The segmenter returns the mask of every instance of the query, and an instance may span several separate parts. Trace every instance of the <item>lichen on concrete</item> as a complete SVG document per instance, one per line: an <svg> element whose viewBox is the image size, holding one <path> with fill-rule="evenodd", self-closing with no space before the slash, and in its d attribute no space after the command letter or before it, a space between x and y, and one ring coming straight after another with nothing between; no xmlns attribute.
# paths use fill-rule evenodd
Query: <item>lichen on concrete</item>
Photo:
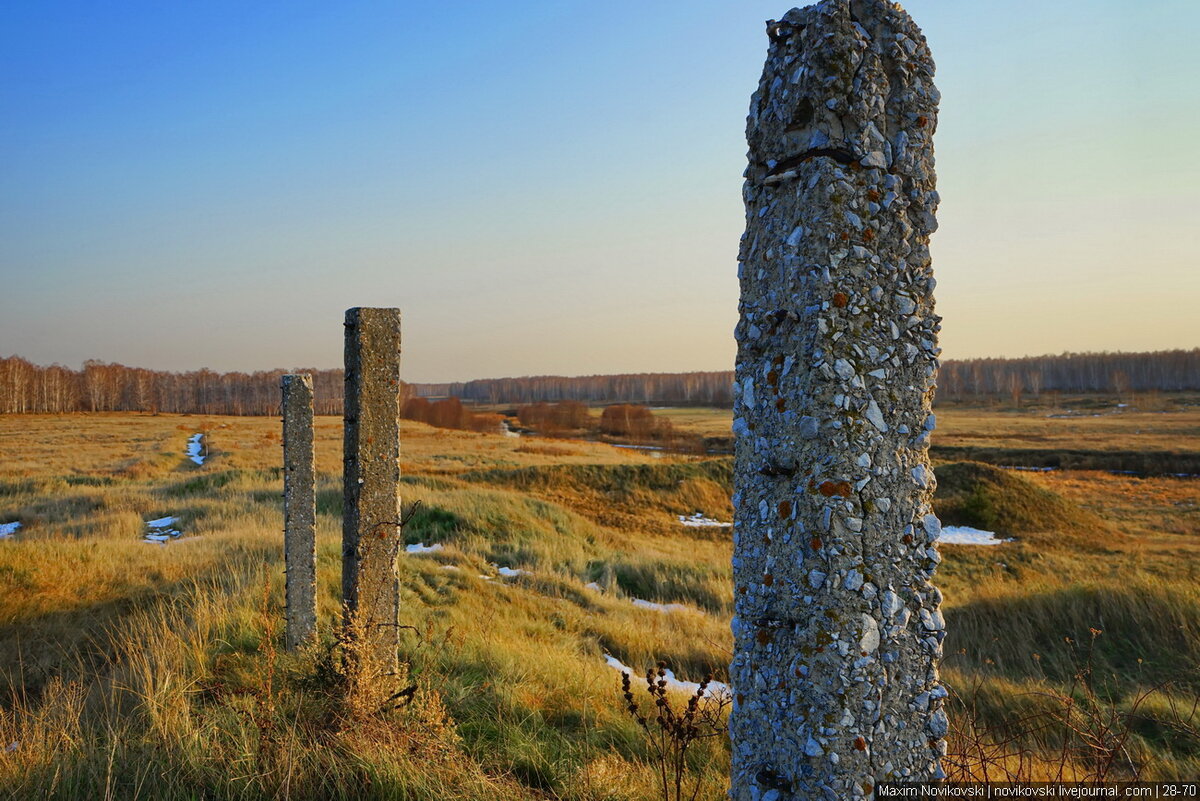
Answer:
<svg viewBox="0 0 1200 801"><path fill-rule="evenodd" d="M927 453L939 349L928 243L937 204L932 144L938 101L930 53L920 30L898 5L882 0L825 0L768 23L769 55L748 116L749 161L743 190L748 222L738 255L741 296L734 398L736 444L734 558L735 591L731 798L737 801L869 797L876 782L939 778L946 730L937 666L944 634L940 592L929 582L939 561L930 502L935 484Z"/></svg>

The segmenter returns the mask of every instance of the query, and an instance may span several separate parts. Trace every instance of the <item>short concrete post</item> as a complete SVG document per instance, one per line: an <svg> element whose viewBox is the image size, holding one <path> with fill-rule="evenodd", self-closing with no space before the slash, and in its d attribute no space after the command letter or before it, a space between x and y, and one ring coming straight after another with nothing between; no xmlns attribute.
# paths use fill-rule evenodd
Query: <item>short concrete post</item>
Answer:
<svg viewBox="0 0 1200 801"><path fill-rule="evenodd" d="M397 569L400 514L399 479L399 397L401 332L398 308L351 308L345 315L344 495L343 540L343 593L348 623L354 624L371 642L366 651L383 670L394 669L397 663L399 596Z"/></svg>
<svg viewBox="0 0 1200 801"><path fill-rule="evenodd" d="M936 665L944 632L940 593L929 581L940 559L934 544L941 528L929 505L935 483L927 455L938 350L928 238L936 227L932 140L939 96L932 82L933 63L923 35L899 5L885 0L824 0L768 24L769 56L748 117L749 164L743 189L748 221L739 256L741 295L735 387L734 633L731 800L868 798L878 782L939 778L947 725Z"/></svg>
<svg viewBox="0 0 1200 801"><path fill-rule="evenodd" d="M284 457L284 499L286 587L286 641L288 649L296 650L316 636L315 486L313 416L313 382L310 374L289 374L282 377L283 451Z"/></svg>

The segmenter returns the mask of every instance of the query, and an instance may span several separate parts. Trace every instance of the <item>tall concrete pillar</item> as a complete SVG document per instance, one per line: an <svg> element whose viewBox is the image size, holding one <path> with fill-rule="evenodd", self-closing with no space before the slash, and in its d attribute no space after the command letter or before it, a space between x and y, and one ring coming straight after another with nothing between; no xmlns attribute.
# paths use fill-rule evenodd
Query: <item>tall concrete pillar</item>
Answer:
<svg viewBox="0 0 1200 801"><path fill-rule="evenodd" d="M343 595L348 617L358 616L357 622L372 644L365 652L371 654L379 666L395 668L397 658L399 597L397 570L400 512L399 479L399 399L401 331L398 308L351 308L345 315L344 497L343 536Z"/></svg>
<svg viewBox="0 0 1200 801"><path fill-rule="evenodd" d="M938 349L929 245L937 202L932 145L939 95L933 84L933 62L922 33L898 4L883 0L825 0L768 23L769 55L748 116L749 163L743 188L748 222L738 258L741 293L735 392L734 634L731 798L737 801L868 798L877 782L938 778L947 727L937 669L944 633L939 591L929 582L940 559L934 543L941 529L929 505L935 482L927 454Z"/></svg>
<svg viewBox="0 0 1200 801"><path fill-rule="evenodd" d="M295 650L316 637L315 491L313 412L313 383L310 374L290 374L282 377L283 450L284 472L284 527L286 579L286 642L288 649Z"/></svg>

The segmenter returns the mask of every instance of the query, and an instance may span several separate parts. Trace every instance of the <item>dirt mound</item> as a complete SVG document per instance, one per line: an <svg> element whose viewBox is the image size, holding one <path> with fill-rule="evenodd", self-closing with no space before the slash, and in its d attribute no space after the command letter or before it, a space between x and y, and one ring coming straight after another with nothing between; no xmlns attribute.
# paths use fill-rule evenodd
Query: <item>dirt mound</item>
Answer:
<svg viewBox="0 0 1200 801"><path fill-rule="evenodd" d="M938 483L933 505L943 525L961 525L993 531L1003 535L1047 531L1069 531L1092 530L1106 527L1102 520L1078 505L1016 473L978 462L955 462L935 466L935 472Z"/></svg>

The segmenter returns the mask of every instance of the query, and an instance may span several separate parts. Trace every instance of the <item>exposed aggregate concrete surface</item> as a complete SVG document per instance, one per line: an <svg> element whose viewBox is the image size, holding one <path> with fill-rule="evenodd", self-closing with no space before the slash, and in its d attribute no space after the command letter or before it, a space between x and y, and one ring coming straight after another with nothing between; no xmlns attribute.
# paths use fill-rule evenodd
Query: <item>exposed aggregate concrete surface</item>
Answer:
<svg viewBox="0 0 1200 801"><path fill-rule="evenodd" d="M947 724L937 670L945 631L939 591L929 582L940 560L935 544L941 527L930 506L935 481L926 451L935 420L930 411L939 353L929 246L937 203L932 142L939 95L932 82L934 66L923 35L901 6L884 0L825 0L768 23L769 55L748 116L749 164L744 185L747 225L738 256L741 294L735 386L734 659L730 670L735 702L730 728L733 752L730 798L740 801L869 797L877 782L941 778Z"/></svg>
<svg viewBox="0 0 1200 801"><path fill-rule="evenodd" d="M358 615L370 643L369 651L377 665L394 670L397 663L399 600L397 565L400 539L399 397L401 341L401 321L399 308L349 308L345 318L345 383L343 472L344 494L343 531L343 598L348 616Z"/></svg>
<svg viewBox="0 0 1200 801"><path fill-rule="evenodd" d="M286 634L287 647L292 650L299 648L313 639L316 634L315 481L315 460L313 418L313 383L311 374L286 374L281 379L282 405L284 488L284 527L287 619Z"/></svg>

